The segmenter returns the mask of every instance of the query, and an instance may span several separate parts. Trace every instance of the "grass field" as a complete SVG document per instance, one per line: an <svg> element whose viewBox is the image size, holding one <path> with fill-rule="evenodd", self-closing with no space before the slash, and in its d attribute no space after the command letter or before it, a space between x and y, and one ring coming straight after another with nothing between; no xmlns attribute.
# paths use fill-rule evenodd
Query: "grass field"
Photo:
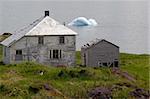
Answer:
<svg viewBox="0 0 150 99"><path fill-rule="evenodd" d="M9 98L14 99L48 99L48 97L54 99L88 99L88 94L92 88L100 87L111 88L117 84L121 84L125 83L130 85L133 86L137 86L138 88L142 88L145 90L149 90L149 69L150 65L149 62L150 56L148 55L141 55L129 54L121 53L120 56L120 61L121 67L120 67L122 71L126 71L135 78L135 81L131 81L121 76L112 73L110 68L99 68L81 67L75 66L77 67L62 68L58 68L51 66L44 66L40 64L29 62L24 62L19 64L1 65L0 66L0 97L5 99ZM134 88L125 86L119 86L119 88L118 88L113 91L112 90L112 95L113 99L133 99L136 97L131 96L129 93L134 90ZM77 64L81 64L80 52L78 51L76 54L77 60ZM49 87L51 89L49 90L45 89L45 85ZM44 75L41 75L40 71L42 71Z"/></svg>

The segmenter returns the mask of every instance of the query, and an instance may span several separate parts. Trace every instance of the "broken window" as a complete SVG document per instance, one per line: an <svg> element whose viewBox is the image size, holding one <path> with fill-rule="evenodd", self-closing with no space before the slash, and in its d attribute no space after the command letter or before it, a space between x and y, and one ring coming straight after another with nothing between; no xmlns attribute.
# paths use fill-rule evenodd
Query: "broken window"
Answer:
<svg viewBox="0 0 150 99"><path fill-rule="evenodd" d="M38 37L38 44L44 44L44 38L45 37L42 36Z"/></svg>
<svg viewBox="0 0 150 99"><path fill-rule="evenodd" d="M16 55L22 55L22 50L16 50Z"/></svg>
<svg viewBox="0 0 150 99"><path fill-rule="evenodd" d="M118 61L114 61L114 66L117 67L118 67L118 63L119 65Z"/></svg>
<svg viewBox="0 0 150 99"><path fill-rule="evenodd" d="M103 66L107 66L107 62L105 62L104 61Z"/></svg>
<svg viewBox="0 0 150 99"><path fill-rule="evenodd" d="M24 60L23 59L22 50L16 50L15 60L18 61Z"/></svg>
<svg viewBox="0 0 150 99"><path fill-rule="evenodd" d="M64 44L65 42L65 37L64 36L60 36L59 38L59 42L60 44Z"/></svg>

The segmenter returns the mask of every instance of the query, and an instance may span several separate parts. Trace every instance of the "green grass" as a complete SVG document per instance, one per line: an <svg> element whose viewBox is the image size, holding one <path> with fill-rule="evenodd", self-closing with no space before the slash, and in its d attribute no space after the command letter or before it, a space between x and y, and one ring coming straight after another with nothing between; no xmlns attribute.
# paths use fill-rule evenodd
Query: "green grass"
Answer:
<svg viewBox="0 0 150 99"><path fill-rule="evenodd" d="M9 98L13 99L30 99L34 98L39 99L47 99L47 96L52 96L53 99L63 99L63 95L64 96L68 97L68 99L72 98L83 99L87 99L88 97L88 93L91 89L96 87L99 86L104 86L108 88L110 88L117 83L124 83L124 82L128 83L132 85L136 85L137 87L146 89L147 91L149 88L149 66L150 66L149 62L150 56L148 55L142 55L128 54L122 53L120 54L121 64L120 62L122 71L127 71L136 78L136 82L133 82L119 76L112 74L110 69L108 68L94 68L86 67L88 68L81 67L59 68L58 68L51 66L45 66L40 64L29 62L24 62L19 64L1 65L0 66L0 97L5 99ZM128 93L134 89L126 87L123 86L122 89L116 89L112 94L114 99L130 98L128 99L133 98ZM44 84L49 84L47 85L51 86L61 92L62 95L51 95L51 92L46 91L43 87ZM77 64L81 64L81 60L80 53L79 50L76 55L77 59L77 61L76 59ZM31 86L38 89L37 93L33 92L30 88ZM44 75L38 75L40 70L44 71ZM82 70L86 71L82 75L81 70ZM57 76L61 73L59 72L63 72L61 76Z"/></svg>

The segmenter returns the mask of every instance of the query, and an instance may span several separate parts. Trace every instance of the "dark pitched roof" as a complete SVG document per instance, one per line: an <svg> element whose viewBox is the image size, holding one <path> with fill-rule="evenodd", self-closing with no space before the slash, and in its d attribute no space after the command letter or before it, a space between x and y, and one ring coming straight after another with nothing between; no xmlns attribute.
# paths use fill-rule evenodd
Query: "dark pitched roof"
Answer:
<svg viewBox="0 0 150 99"><path fill-rule="evenodd" d="M96 39L96 41L91 44L87 43L87 44L81 47L84 49L88 49L94 46L95 46L100 43L104 41L118 48L120 47L104 39Z"/></svg>

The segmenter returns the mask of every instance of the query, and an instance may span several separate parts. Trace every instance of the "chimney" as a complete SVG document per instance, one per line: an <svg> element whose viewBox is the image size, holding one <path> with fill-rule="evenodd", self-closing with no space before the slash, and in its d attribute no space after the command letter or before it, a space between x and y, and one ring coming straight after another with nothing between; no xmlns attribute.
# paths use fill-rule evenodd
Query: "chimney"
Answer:
<svg viewBox="0 0 150 99"><path fill-rule="evenodd" d="M48 16L49 16L49 11L45 11L45 17Z"/></svg>

